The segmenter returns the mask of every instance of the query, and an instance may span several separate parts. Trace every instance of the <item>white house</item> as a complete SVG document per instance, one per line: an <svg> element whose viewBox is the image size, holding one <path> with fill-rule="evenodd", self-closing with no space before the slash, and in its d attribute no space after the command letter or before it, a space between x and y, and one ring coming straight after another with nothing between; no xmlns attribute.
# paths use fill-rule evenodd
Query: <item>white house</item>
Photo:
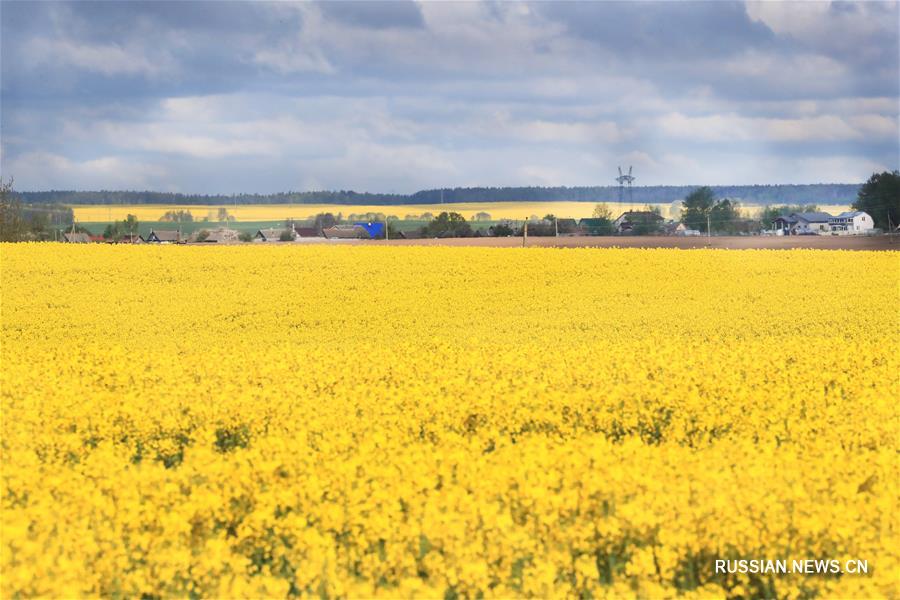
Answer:
<svg viewBox="0 0 900 600"><path fill-rule="evenodd" d="M832 235L846 235L865 234L874 228L874 223L871 216L864 212L860 211L851 211L842 213L828 220Z"/></svg>

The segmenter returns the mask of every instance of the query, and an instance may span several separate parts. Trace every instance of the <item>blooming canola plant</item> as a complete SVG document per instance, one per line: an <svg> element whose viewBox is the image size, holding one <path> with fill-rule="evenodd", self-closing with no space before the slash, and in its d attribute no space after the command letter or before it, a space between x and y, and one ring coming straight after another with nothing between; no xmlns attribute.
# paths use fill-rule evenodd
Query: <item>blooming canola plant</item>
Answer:
<svg viewBox="0 0 900 600"><path fill-rule="evenodd" d="M2 441L0 594L4 597L169 596L252 597L672 596L897 597L900 566L897 254L876 252L398 247L175 247L21 244L2 246ZM716 561L755 560L866 560L868 574L717 572Z"/></svg>

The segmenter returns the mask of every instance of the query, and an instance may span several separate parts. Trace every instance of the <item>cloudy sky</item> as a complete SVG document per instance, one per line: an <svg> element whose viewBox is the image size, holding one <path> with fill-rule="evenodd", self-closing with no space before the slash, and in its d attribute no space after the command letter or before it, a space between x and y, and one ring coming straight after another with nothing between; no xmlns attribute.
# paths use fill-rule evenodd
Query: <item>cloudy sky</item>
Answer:
<svg viewBox="0 0 900 600"><path fill-rule="evenodd" d="M2 29L2 173L15 178L17 189L147 189L196 193L266 192L319 189L402 192L434 187L522 185L612 185L617 165L633 164L638 184L860 182L876 171L900 165L898 2L645 3L343 2L334 3L134 2L0 2Z"/></svg>

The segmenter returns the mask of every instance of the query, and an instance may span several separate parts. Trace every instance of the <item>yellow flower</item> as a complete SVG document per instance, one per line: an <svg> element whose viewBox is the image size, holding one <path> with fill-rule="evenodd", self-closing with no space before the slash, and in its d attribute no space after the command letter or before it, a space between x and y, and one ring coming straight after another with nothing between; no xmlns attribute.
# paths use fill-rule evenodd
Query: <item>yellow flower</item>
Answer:
<svg viewBox="0 0 900 600"><path fill-rule="evenodd" d="M249 597L320 596L348 597L725 597L763 593L786 597L899 597L900 405L895 401L900 349L896 320L897 254L876 252L325 247L133 247L0 244L2 367L0 371L0 597ZM738 558L868 560L868 576L778 576L764 593L750 577L716 574L714 560Z"/></svg>

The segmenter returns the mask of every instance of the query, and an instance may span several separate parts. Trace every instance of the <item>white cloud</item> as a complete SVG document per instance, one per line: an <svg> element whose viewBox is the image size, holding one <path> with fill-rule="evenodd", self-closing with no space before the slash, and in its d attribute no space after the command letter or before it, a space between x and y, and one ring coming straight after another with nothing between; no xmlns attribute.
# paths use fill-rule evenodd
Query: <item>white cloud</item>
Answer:
<svg viewBox="0 0 900 600"><path fill-rule="evenodd" d="M555 121L544 119L519 119L512 117L507 111L499 111L490 119L477 119L471 123L472 134L480 133L494 136L502 140L511 141L546 143L614 143L622 140L622 133L617 123L610 121L581 121L563 120Z"/></svg>
<svg viewBox="0 0 900 600"><path fill-rule="evenodd" d="M760 118L744 117L734 113L703 116L690 116L680 113L670 113L659 118L658 122L663 132L674 137L693 140L719 142L757 141L774 142L855 141L869 139L881 139L896 135L898 120L878 115L861 115L845 118L834 115L822 115L800 118Z"/></svg>
<svg viewBox="0 0 900 600"><path fill-rule="evenodd" d="M105 156L79 161L73 160L62 155L48 152L33 152L16 157L4 166L4 171L15 177L17 188L38 190L59 189L166 189L166 170L156 164L129 160L116 156Z"/></svg>
<svg viewBox="0 0 900 600"><path fill-rule="evenodd" d="M318 48L303 48L292 44L273 49L265 49L254 53L254 62L273 69L282 74L309 73L319 73L330 74L335 72L335 68Z"/></svg>

